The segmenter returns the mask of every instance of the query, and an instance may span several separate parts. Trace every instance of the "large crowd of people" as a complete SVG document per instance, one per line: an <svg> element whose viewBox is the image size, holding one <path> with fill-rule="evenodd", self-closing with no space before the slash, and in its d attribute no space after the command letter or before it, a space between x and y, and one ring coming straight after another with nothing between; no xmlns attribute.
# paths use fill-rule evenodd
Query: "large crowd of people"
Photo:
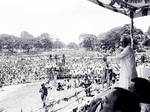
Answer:
<svg viewBox="0 0 150 112"><path fill-rule="evenodd" d="M17 56L11 55L13 56L1 56L0 63L0 73L1 71L0 77L1 81L0 82L1 85L9 85L14 84L25 83L30 82L37 81L45 77L45 69L46 63L49 64L47 58L43 56Z"/></svg>
<svg viewBox="0 0 150 112"><path fill-rule="evenodd" d="M56 78L56 79L60 78L59 75L62 78L65 78L65 84L61 82L57 83L56 87L58 91L64 90L64 85L68 89L72 87L72 84L74 84L75 89L76 88L80 86L84 88L87 97L91 97L92 96L91 91L92 91L90 86L96 84L101 87L102 90L110 88L116 81L121 80L119 73L124 72L124 67L120 72L120 69L117 63L113 61L109 62L110 61L107 57L108 54L99 52L88 51L80 50L54 50L52 51L44 54L30 55L13 55L9 56L5 55L1 55L0 62L0 86L16 84L25 83L30 83L41 80L45 80L46 78L47 83ZM139 77L145 78L144 75L143 71L141 71L143 66L149 66L149 62L145 61L149 57L144 55L142 55L139 59L139 57L135 60L138 60L136 64L139 68L138 69L138 75L140 71L141 76ZM75 79L76 79L74 83L69 83L70 78ZM121 81L120 84L123 88L124 87L129 85L123 85L127 83L122 84L123 82ZM126 73L124 73L124 77L126 77ZM150 77L146 77L147 80ZM125 78L121 79L123 80L124 80ZM129 59L129 57L126 58ZM134 65L135 67L135 62ZM131 77L134 78L136 77Z"/></svg>
<svg viewBox="0 0 150 112"><path fill-rule="evenodd" d="M62 51L56 50L48 54L38 55L23 55L15 56L13 55L9 56L5 56L1 55L0 62L0 85L8 85L22 83L37 81L48 77L52 74L54 75L59 73L54 72L52 73L51 69L58 69L62 68L68 70L68 71L63 74L59 74L68 76L67 75L75 78L78 77L82 77L86 74L90 75L91 77L95 78L96 81L107 82L104 80L108 79L112 79L107 77L109 77L108 74L106 78L106 72L110 74L119 74L119 70L117 64L115 63L107 63L107 67L106 65L105 58L104 60L105 54L102 54L98 52L86 51L74 51L76 50L68 51ZM63 63L65 58L65 64L61 64ZM106 70L109 69L111 70Z"/></svg>
<svg viewBox="0 0 150 112"><path fill-rule="evenodd" d="M60 51L54 51L48 54L38 55L19 55L17 56L13 55L9 56L5 55L1 55L0 62L0 85L8 85L22 83L37 81L48 77L48 76L52 74L47 71L54 67L56 71L61 68L67 70L69 70L63 74L59 74L62 75L68 75L74 77L80 76L81 77L85 75L86 74L90 74L93 76L91 77L100 76L100 78L104 70L103 69L103 63L101 54L97 52L88 52L88 53L81 51L64 51L66 52ZM53 75L57 74L58 76L58 73L54 72ZM52 69L53 71L55 70L53 69ZM61 64L64 63L66 64Z"/></svg>

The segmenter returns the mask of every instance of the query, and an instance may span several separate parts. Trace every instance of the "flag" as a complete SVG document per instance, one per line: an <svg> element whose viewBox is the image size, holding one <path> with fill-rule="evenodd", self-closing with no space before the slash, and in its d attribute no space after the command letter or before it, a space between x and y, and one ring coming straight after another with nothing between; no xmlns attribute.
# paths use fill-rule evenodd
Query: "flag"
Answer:
<svg viewBox="0 0 150 112"><path fill-rule="evenodd" d="M131 18L135 18L145 16L150 15L150 0L87 0L90 1L102 7L106 8L115 12L117 12L125 15Z"/></svg>

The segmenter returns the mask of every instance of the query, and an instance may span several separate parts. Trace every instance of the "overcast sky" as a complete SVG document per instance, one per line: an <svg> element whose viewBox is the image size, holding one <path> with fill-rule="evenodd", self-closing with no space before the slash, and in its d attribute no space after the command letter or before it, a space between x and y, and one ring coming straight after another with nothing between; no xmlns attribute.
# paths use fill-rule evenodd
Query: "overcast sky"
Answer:
<svg viewBox="0 0 150 112"><path fill-rule="evenodd" d="M56 35L56 37L58 37L66 43L73 41L78 42L79 42L78 38L81 33L90 33L98 35L99 34L106 31L110 30L111 28L130 23L130 19L129 18L125 16L108 10L98 6L86 0L0 0L0 34L4 33L16 35L19 36L21 31L27 31L35 36L39 35L43 32L48 32L49 34ZM136 27L141 29L144 31L146 31L150 25L150 16L148 17L138 18L133 21L135 21L135 25Z"/></svg>

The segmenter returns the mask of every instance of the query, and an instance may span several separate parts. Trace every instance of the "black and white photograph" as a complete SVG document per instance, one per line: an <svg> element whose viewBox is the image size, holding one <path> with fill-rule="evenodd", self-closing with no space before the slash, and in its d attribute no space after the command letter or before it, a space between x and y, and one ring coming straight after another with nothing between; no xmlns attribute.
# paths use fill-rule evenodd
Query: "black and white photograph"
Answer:
<svg viewBox="0 0 150 112"><path fill-rule="evenodd" d="M150 112L150 0L0 0L0 112Z"/></svg>

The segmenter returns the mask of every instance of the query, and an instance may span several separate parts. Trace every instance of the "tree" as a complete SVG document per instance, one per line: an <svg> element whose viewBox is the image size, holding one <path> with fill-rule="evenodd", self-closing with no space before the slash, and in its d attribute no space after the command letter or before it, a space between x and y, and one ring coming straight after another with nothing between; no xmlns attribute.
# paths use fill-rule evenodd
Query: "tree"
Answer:
<svg viewBox="0 0 150 112"><path fill-rule="evenodd" d="M55 49L61 49L65 47L65 44L58 39L55 41L54 40L53 47Z"/></svg>
<svg viewBox="0 0 150 112"><path fill-rule="evenodd" d="M42 33L40 36L41 39L40 39L42 46L44 49L45 50L51 50L53 47L53 42L51 37L50 39L50 35L47 33Z"/></svg>
<svg viewBox="0 0 150 112"><path fill-rule="evenodd" d="M101 43L104 48L110 50L110 49L114 49L115 48L116 50L116 47L119 47L120 39L124 37L124 36L131 37L130 30L130 28L131 30L130 25L127 24L127 25L122 26L114 28L107 32L102 35L98 36L98 38L100 38ZM144 34L140 29L134 28L133 37L134 45L135 49L138 49L138 47L143 40L144 40L145 36Z"/></svg>
<svg viewBox="0 0 150 112"><path fill-rule="evenodd" d="M97 37L95 35L91 34L82 34L78 37L82 39L80 40L82 40L80 44L81 46L82 47L87 49L85 50L94 50L95 46L96 40Z"/></svg>
<svg viewBox="0 0 150 112"><path fill-rule="evenodd" d="M41 42L40 41L36 41L33 46L34 46L34 48L38 51L41 49L43 49L43 46Z"/></svg>
<svg viewBox="0 0 150 112"><path fill-rule="evenodd" d="M71 42L66 46L70 49L78 49L79 47L75 42Z"/></svg>
<svg viewBox="0 0 150 112"><path fill-rule="evenodd" d="M51 40L53 38L50 38L50 34L46 33L43 33L39 36L42 38L49 38Z"/></svg>
<svg viewBox="0 0 150 112"><path fill-rule="evenodd" d="M20 38L26 39L35 37L26 31L22 31L20 36L22 37Z"/></svg>
<svg viewBox="0 0 150 112"><path fill-rule="evenodd" d="M53 46L53 44L49 39L45 38L41 40L42 47L43 47L45 51L47 50L51 50Z"/></svg>
<svg viewBox="0 0 150 112"><path fill-rule="evenodd" d="M9 53L13 53L14 51L14 46L15 38L14 40L15 37L11 35L5 34L1 34L0 36L1 44L1 48L7 50L8 50Z"/></svg>

